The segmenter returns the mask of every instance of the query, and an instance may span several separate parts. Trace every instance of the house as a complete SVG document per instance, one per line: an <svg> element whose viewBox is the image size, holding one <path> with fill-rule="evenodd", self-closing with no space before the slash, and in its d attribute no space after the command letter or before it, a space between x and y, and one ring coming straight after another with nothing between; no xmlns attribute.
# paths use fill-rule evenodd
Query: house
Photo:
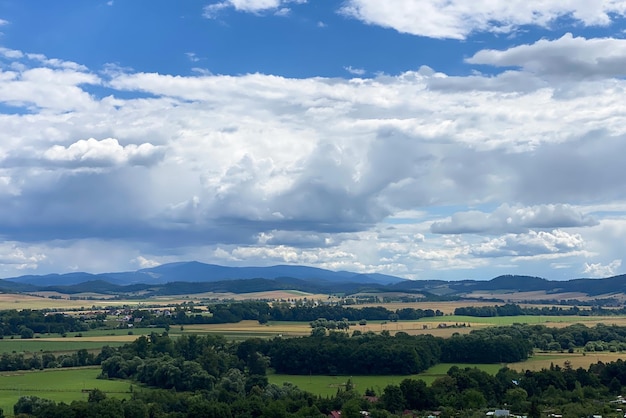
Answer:
<svg viewBox="0 0 626 418"><path fill-rule="evenodd" d="M329 415L329 418L341 418L341 412L339 411L331 411Z"/></svg>
<svg viewBox="0 0 626 418"><path fill-rule="evenodd" d="M510 411L508 410L497 410L493 411L490 411L486 413L487 416L498 417L510 417Z"/></svg>

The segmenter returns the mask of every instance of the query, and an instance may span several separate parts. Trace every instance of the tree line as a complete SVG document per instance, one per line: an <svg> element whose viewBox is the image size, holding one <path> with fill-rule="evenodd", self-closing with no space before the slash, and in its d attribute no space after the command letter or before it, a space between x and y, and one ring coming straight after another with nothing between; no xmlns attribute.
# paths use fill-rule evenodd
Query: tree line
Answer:
<svg viewBox="0 0 626 418"><path fill-rule="evenodd" d="M515 304L509 303L504 305L484 306L476 306L456 307L453 314L457 315L479 317L493 317L516 316L526 315L531 316L607 316L622 315L626 314L626 308L617 309L613 308L608 309L600 306L590 306L589 309L582 309L577 306L565 307L560 306L542 307L522 306Z"/></svg>

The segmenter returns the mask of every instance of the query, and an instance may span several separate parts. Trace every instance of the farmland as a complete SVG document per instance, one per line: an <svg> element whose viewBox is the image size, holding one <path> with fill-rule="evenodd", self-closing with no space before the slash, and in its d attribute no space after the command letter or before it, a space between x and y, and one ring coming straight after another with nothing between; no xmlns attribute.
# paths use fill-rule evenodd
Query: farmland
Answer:
<svg viewBox="0 0 626 418"><path fill-rule="evenodd" d="M173 315L178 302L193 303L194 313L209 317L206 300L169 297L147 300L90 301L53 299L24 295L16 301L0 300L12 309L37 309L43 302L56 304L55 310L75 318L82 313L88 316L102 311L99 306L119 306L124 313L115 315L107 314L102 322L106 327L60 333L36 333L33 338L22 339L17 335L0 338L0 354L21 353L27 358L44 353L71 355L82 348L96 355L103 346L117 347L135 340L138 336L153 333L162 334L165 328L141 327L146 321L136 323L132 329L122 318L137 309L145 309L149 303L151 307L170 308ZM443 316L429 316L413 320L383 320L351 321L348 330L338 331L349 335L355 332L379 334L385 332L391 335L402 333L416 336L426 334L444 338L490 327L517 324L539 324L560 329L578 322L591 327L600 323L626 326L626 318L619 316L569 316L529 315L484 317L452 315L455 309L464 306L493 306L493 303L467 303L458 302L423 302L374 304L392 311L410 308L418 310L441 310ZM99 368L64 368L38 371L4 373L0 390L0 405L7 413L20 395L27 394L67 402L86 398L83 389L99 388L119 398L129 397L130 381L98 380ZM430 383L444 375L453 364L441 363L421 373L413 375L371 376L332 376L269 374L269 382L280 385L289 381L304 390L324 396L333 396L349 379L360 393L369 388L379 394L386 385L397 385L409 376ZM195 334L200 335L218 334L232 341L240 341L253 337L263 338L309 336L312 329L309 321L275 321L243 320L235 323L170 325L169 334L172 339ZM477 367L493 376L503 365L518 371L537 370L555 365L563 366L567 360L572 367L586 368L597 361L610 362L622 357L620 353L601 352L585 353L578 349L575 353L539 352L526 361L518 363L476 364L456 364L462 367ZM306 297L302 292L281 292L260 293L255 295L294 299ZM358 310L368 305L351 305ZM53 381L59 384L46 386L46 382Z"/></svg>
<svg viewBox="0 0 626 418"><path fill-rule="evenodd" d="M13 407L20 396L30 395L53 400L59 402L64 402L68 403L74 400L86 400L88 394L82 391L98 388L109 396L125 399L130 397L130 386L128 381L96 379L100 373L100 368L95 367L87 368L59 369L54 370L7 372L0 373L0 406L6 414L12 415Z"/></svg>
<svg viewBox="0 0 626 418"><path fill-rule="evenodd" d="M322 376L271 374L267 377L271 383L281 385L287 382L293 384L306 391L322 396L331 396L337 393L338 388L344 389L348 378L359 392L363 392L369 388L374 389L376 393L380 393L388 385L397 385L403 380L409 378L424 380L427 384L431 384L434 380L445 375L452 366L477 368L494 376L504 366L520 372L527 370L537 371L548 368L552 365L561 367L565 367L565 363L569 362L570 366L575 369L580 367L587 369L590 365L599 362L608 363L625 357L624 353L596 353L584 355L578 352L573 354L563 353L540 353L523 362L506 364L479 364L457 363L440 363L419 374L411 375L375 376Z"/></svg>
<svg viewBox="0 0 626 418"><path fill-rule="evenodd" d="M41 316L38 322L31 320L38 332L31 338L22 338L12 330L0 340L0 353L9 360L25 358L25 362L16 361L8 364L20 364L19 368L37 368L41 366L27 366L32 361L47 357L42 353L53 353L58 356L56 366L46 360L46 370L4 373L0 388L0 406L10 413L13 403L22 395L32 395L57 401L69 402L86 398L85 390L98 388L119 399L129 397L130 386L138 379L137 375L130 376L118 374L120 370L131 370L131 363L135 364L134 370L139 370L136 365L157 362L174 370L181 366L180 379L165 386L165 382L157 379L157 374L146 374L141 377L143 384L179 391L187 391L211 386L193 386L202 380L182 379L192 374L182 372L182 367L190 362L172 362L159 356L156 350L148 357L132 360L137 354L129 354L115 360L104 359L102 369L108 377L129 379L124 381L95 379L100 372L100 368L72 368L71 366L101 364L94 361L94 356L105 345L116 347L135 340L138 336L155 333L147 347L166 347L176 353L191 342L190 335L206 336L203 343L213 339L208 335L219 335L235 343L255 336L268 341L251 343L259 345L260 353L272 360L268 381L280 386L285 382L289 382L306 391L326 397L333 397L339 389L345 389L348 378L355 389L362 394L368 388L380 395L388 385L398 385L406 378L420 379L429 384L446 374L451 366L476 368L493 376L504 366L521 373L527 370L538 371L554 365L588 369L589 365L600 361L609 363L622 357L621 351L626 349L622 333L619 342L597 338L593 344L608 343L597 351L583 352L585 342L576 345L573 353L558 352L563 348L548 348L553 351L540 352L537 348L542 345L529 345L529 351L535 346L535 354L525 361L514 363L504 363L518 360L511 357L498 357L501 362L494 364L476 364L481 361L491 361L502 353L513 353L532 337L533 344L537 343L537 336L544 336L547 331L540 327L515 327L510 329L524 329L530 337L515 343L515 347L504 346L508 339L492 337L509 329L509 325L517 324L544 325L551 328L552 339L544 344L559 341L557 329L578 323L591 327L600 323L608 325L626 325L626 318L615 315L600 316L530 315L484 317L453 315L449 313L435 316L429 315L410 320L406 316L400 321L394 312L410 306L421 311L435 307L430 304L378 304L391 312L388 320L359 320L360 315L369 311L343 309L320 311L334 313L339 319L344 312L350 312L352 320L330 321L350 327L333 332L351 335L357 331L363 334L372 333L362 338L346 338L336 335L327 336L322 350L326 355L325 360L312 360L306 367L319 364L328 365L340 355L347 356L331 368L320 370L308 367L309 375L295 375L305 369L294 363L298 356L302 359L314 358L323 340L280 338L275 337L309 336L313 330L310 321L286 321L251 319L230 323L195 323L191 321L204 322L206 318L217 319L220 308L224 313L233 303L233 311L257 307L263 313L264 302L244 303L228 301L215 306L207 313L206 302L173 306L172 299L163 299L164 305L172 308L167 318L168 336L163 334L166 328L157 328L153 319L163 320L162 308L150 310L143 305L138 305L139 311L124 305L124 309L112 309L105 312L92 307L83 311L66 310L66 314L54 313L45 317ZM419 337L424 334L446 338L437 342L442 354L428 358L430 351L419 351L421 358L415 361L407 356L407 361L395 362L396 354L389 356L389 352L401 354L397 347L401 344L433 344L435 339ZM488 336L490 342L468 349L444 349L460 342L473 340L462 335L477 330L476 335ZM302 344L300 350L289 351L288 343L310 342L313 351L306 352ZM78 363L76 351L84 349L90 351L91 361ZM350 357L351 353L367 353L368 349L379 362L360 364L361 359L369 358L366 354ZM481 360L476 357L451 357L449 353L488 353ZM301 305L282 303L272 308L296 311ZM453 312L461 304L457 302L445 305L446 312ZM230 344L224 344L226 356L236 357ZM341 350L333 347L352 341L352 348ZM66 332L54 331L59 323L64 323ZM359 341L372 343L371 348L362 348ZM406 364L425 364L420 368L414 367L407 369ZM387 368L373 371L377 364L384 364ZM290 369L280 367L289 363L297 365ZM340 364L353 365L351 369L341 369ZM196 373L202 369L195 358L192 362L197 365ZM6 319L20 319L18 312ZM252 361L252 357L243 357L237 361ZM365 370L372 374L366 376L358 375ZM401 368L390 368L395 363L401 364ZM124 350L140 349L138 345ZM177 320L185 320L185 314L188 322L173 322ZM429 363L437 365L425 370ZM507 348L492 351L493 347ZM524 359L528 354L523 355L516 359ZM280 357L285 353L290 353L288 357ZM201 379L207 378L200 374L196 374ZM374 346L376 340L382 345ZM215 375L219 380L225 376ZM121 362L119 367L115 366L116 362ZM383 354L388 355L382 362ZM457 334L457 338L447 339ZM134 322L133 315L139 319ZM398 338L392 337L400 332ZM560 330L569 333L575 331ZM50 324L42 327L41 323Z"/></svg>

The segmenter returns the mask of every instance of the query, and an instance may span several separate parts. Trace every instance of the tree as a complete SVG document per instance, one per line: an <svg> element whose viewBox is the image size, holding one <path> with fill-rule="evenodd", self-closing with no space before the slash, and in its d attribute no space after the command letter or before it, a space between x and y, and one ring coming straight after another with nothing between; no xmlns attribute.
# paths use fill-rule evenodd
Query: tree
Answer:
<svg viewBox="0 0 626 418"><path fill-rule="evenodd" d="M97 403L102 401L106 399L106 393L102 391L99 389L94 389L90 391L89 390L88 398L88 402L91 403Z"/></svg>
<svg viewBox="0 0 626 418"><path fill-rule="evenodd" d="M473 389L466 389L462 394L463 409L476 409L481 408L487 405L487 402L484 396L479 390Z"/></svg>
<svg viewBox="0 0 626 418"><path fill-rule="evenodd" d="M384 408L389 411L394 412L403 411L405 404L403 394L399 386L395 385L389 385L384 388L383 393L380 400Z"/></svg>
<svg viewBox="0 0 626 418"><path fill-rule="evenodd" d="M434 405L434 398L431 391L422 380L408 379L404 379L400 384L400 388L403 394L406 404L409 409L416 409L421 410L426 409Z"/></svg>
<svg viewBox="0 0 626 418"><path fill-rule="evenodd" d="M312 329L311 334L312 337L321 337L326 336L326 328L324 327L319 326Z"/></svg>
<svg viewBox="0 0 626 418"><path fill-rule="evenodd" d="M137 400L127 400L123 402L124 416L126 418L146 418L149 416L148 409L144 402Z"/></svg>
<svg viewBox="0 0 626 418"><path fill-rule="evenodd" d="M34 336L34 331L31 329L25 326L21 326L20 329L20 337L23 339L32 339Z"/></svg>
<svg viewBox="0 0 626 418"><path fill-rule="evenodd" d="M533 398L530 404L530 406L528 416L530 418L540 418L541 416L541 411L540 411L538 402L536 398Z"/></svg>
<svg viewBox="0 0 626 418"><path fill-rule="evenodd" d="M510 407L513 411L520 412L525 411L528 406L526 401L528 394L523 388L517 387L507 390L504 397L505 401Z"/></svg>
<svg viewBox="0 0 626 418"><path fill-rule="evenodd" d="M360 402L356 399L351 399L343 404L341 411L341 418L361 418L360 407Z"/></svg>

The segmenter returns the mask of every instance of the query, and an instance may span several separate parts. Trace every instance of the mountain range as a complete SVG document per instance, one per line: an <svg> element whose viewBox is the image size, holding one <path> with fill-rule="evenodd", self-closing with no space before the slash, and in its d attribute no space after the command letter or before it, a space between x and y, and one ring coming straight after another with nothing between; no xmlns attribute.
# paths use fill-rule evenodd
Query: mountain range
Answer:
<svg viewBox="0 0 626 418"><path fill-rule="evenodd" d="M93 274L81 272L76 272L64 274L28 275L4 279L5 282L37 286L69 286L91 281L102 281L117 285L124 286L138 284L157 285L175 282L212 282L233 280L290 278L305 280L312 280L342 283L368 283L382 285L396 283L407 279L377 273L363 274L345 271L334 271L318 268L303 266L279 265L267 267L229 267L192 261L165 264L156 267L141 269L136 271Z"/></svg>
<svg viewBox="0 0 626 418"><path fill-rule="evenodd" d="M546 295L578 294L591 297L609 297L626 295L626 274L602 279L575 279L564 281L553 281L538 277L511 275L500 276L489 280L469 280L455 281L433 280L409 280L394 276L379 274L362 274L346 271L335 271L303 266L280 265L268 267L229 267L192 261L166 264L134 271L96 274L84 273L29 275L0 280L0 291L13 292L55 291L68 294L87 292L111 294L126 294L140 291L150 295L168 295L214 292L246 293L275 290L296 290L312 293L398 292L427 295L435 297L466 297L481 293L495 299L499 293L526 292L540 292Z"/></svg>

